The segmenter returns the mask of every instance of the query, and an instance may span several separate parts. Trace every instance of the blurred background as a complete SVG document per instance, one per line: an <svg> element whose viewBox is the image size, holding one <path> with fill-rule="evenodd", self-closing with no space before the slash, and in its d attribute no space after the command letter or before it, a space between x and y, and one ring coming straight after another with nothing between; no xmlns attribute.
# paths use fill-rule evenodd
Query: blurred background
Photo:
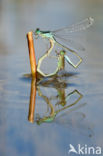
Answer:
<svg viewBox="0 0 103 156"><path fill-rule="evenodd" d="M12 155L23 155L27 156L32 155L40 156L43 155L48 156L55 155L59 156L68 155L69 144L76 146L79 144L84 145L84 144L103 147L103 127L102 123L103 113L103 47L103 0L30 0L31 1L23 0L0 0L0 156ZM70 25L89 17L89 16L93 17L95 21L93 26L84 32L82 37L79 37L81 43L85 48L84 52L77 52L83 58L83 62L77 70L67 65L67 71L72 72L78 75L70 77L66 80L69 87L64 88L67 93L72 90L77 89L83 96L83 97L80 103L86 103L85 107L82 107L77 110L72 110L60 119L49 124L41 124L39 127L36 123L32 124L28 122L28 114L30 93L31 81L30 79L25 80L21 80L24 74L30 73L29 59L26 35L28 31L34 30L39 27L42 30L53 30ZM36 40L35 43L36 57L39 58L45 51L48 45L41 41ZM57 87L51 88L45 87L47 88L42 88L45 95L51 96L57 94ZM43 100L42 100L37 93L36 102L36 109L42 113L43 109L41 105L45 105ZM48 66L52 69L52 64Z"/></svg>

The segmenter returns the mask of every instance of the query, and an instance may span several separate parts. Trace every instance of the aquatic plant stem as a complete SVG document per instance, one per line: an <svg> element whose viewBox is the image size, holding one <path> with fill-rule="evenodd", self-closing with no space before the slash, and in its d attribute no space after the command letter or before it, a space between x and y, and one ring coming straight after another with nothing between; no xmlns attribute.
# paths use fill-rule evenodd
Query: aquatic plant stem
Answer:
<svg viewBox="0 0 103 156"><path fill-rule="evenodd" d="M33 77L36 77L36 59L35 54L34 43L33 36L33 32L31 31L32 32L28 32L27 35L28 46L29 52L29 56L31 69L31 73Z"/></svg>

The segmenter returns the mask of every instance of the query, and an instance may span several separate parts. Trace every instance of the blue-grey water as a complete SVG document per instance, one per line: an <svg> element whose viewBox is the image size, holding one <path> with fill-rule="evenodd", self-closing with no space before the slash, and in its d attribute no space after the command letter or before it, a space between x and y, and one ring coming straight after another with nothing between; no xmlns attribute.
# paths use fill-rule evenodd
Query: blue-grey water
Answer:
<svg viewBox="0 0 103 156"><path fill-rule="evenodd" d="M86 145L95 147L98 146L103 147L103 73L103 0L63 0L38 0L24 1L2 0L0 3L0 156L25 156L53 156L51 155L60 156L68 156L69 144L71 144L77 149L78 143L82 146ZM66 71L67 75L53 80L42 80L42 82L36 86L36 99L34 117L34 124L28 121L29 106L31 89L33 85L31 78L27 78L23 75L30 73L30 67L26 35L28 31L33 30L33 31L38 27L44 30L54 30L77 22L90 16L96 19L93 26L80 35L77 39L85 48L85 51L78 51L78 54L83 58L83 62L77 69L73 69L70 65L66 64ZM48 108L49 110L47 116L50 112L50 108L43 98L45 96L53 106L56 104L56 110L63 108L70 105L68 108L58 113L53 122L37 124L37 117L43 117ZM47 41L35 40L35 50L37 59L45 52L48 46ZM79 95L74 93L68 99L66 95L76 90L80 92L81 98L75 105L71 105L76 99L77 101ZM47 71L54 70L55 63L49 61L47 67ZM39 88L43 96L38 93ZM76 155L72 153L69 155Z"/></svg>

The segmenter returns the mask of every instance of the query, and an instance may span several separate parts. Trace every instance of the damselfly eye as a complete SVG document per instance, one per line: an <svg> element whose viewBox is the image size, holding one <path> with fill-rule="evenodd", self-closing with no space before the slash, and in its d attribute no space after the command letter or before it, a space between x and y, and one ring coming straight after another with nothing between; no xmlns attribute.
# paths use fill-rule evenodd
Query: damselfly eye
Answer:
<svg viewBox="0 0 103 156"><path fill-rule="evenodd" d="M41 30L39 29L38 27L36 30L37 32Z"/></svg>
<svg viewBox="0 0 103 156"><path fill-rule="evenodd" d="M40 29L38 27L35 32L35 35L38 35L40 33Z"/></svg>

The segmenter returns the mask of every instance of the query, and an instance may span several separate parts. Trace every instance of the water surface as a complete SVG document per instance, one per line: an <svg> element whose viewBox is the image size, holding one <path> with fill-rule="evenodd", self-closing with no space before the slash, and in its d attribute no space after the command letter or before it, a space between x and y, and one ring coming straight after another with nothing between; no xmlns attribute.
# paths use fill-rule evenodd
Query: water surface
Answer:
<svg viewBox="0 0 103 156"><path fill-rule="evenodd" d="M82 0L72 1L61 0L43 1L14 1L10 0L6 1L5 0L0 2L0 16L1 20L0 25L0 135L0 155L21 155L30 156L28 155L45 156L58 155L56 156L68 155L69 145L70 143L76 147L78 144L92 146L99 146L103 147L103 126L102 122L103 114L103 63L103 15L103 4L102 0L88 0L80 1ZM52 30L75 23L89 16L94 17L95 21L94 26L83 33L83 37L78 38L86 50L83 52L78 52L83 59L83 63L76 70L66 64L66 76L60 77L53 79L45 79L39 84L35 86L35 82L30 78L27 78L23 75L30 73L30 69L26 37L26 33L31 30L34 30L39 27L44 30ZM37 124L37 118L41 117L42 118L48 109L47 115L51 112L50 103L54 106L56 104L56 111L70 105L67 109L59 112L52 122L48 123L42 122L41 124ZM34 93L36 89L36 97L34 117L34 123L32 123L28 120L31 92L32 88ZM38 58L44 53L48 46L46 41L35 40L36 57ZM79 95L74 93L76 89L82 97L75 104L75 102L79 97ZM50 62L48 68L54 70L54 65ZM67 98L69 94L73 92L74 91L70 98ZM74 105L70 104L74 103Z"/></svg>

